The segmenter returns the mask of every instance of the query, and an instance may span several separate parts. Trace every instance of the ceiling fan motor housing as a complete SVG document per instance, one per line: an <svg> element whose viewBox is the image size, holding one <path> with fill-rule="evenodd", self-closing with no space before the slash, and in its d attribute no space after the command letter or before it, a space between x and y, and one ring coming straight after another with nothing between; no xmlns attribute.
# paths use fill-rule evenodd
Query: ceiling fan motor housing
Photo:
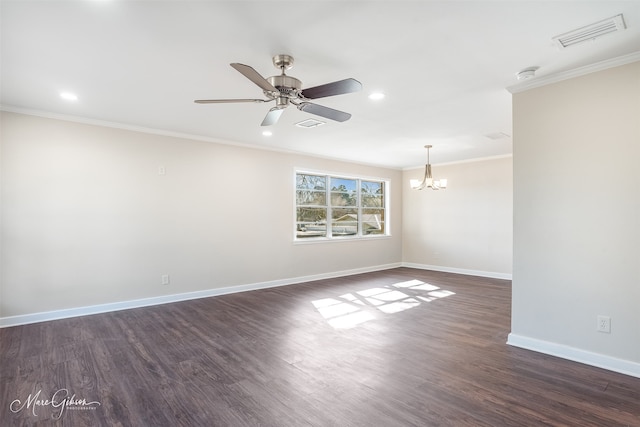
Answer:
<svg viewBox="0 0 640 427"><path fill-rule="evenodd" d="M301 89L302 85L301 81L293 77L285 75L270 76L266 80L280 92L281 94L295 96Z"/></svg>
<svg viewBox="0 0 640 427"><path fill-rule="evenodd" d="M266 80L279 91L279 95L276 98L276 108L286 108L289 104L289 100L298 98L302 85L301 81L293 77L282 74L282 75L268 77ZM273 98L273 96L270 92L264 91L264 94L268 97Z"/></svg>

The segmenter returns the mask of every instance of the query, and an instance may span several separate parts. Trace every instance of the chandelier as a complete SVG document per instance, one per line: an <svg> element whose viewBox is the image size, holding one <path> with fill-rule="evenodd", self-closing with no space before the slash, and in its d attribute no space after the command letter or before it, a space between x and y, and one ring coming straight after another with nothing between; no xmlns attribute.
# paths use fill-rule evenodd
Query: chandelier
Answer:
<svg viewBox="0 0 640 427"><path fill-rule="evenodd" d="M429 151L432 145L424 145L427 150L427 162L425 166L425 173L422 181L415 179L410 180L410 184L412 189L417 190L421 190L426 187L430 188L433 190L446 189L447 184L447 180L445 179L434 180L432 176L431 166L429 162Z"/></svg>

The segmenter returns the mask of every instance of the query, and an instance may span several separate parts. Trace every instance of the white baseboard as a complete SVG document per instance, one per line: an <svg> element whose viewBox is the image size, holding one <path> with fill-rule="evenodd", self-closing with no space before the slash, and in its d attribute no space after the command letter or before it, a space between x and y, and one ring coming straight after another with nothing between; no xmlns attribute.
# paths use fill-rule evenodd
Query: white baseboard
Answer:
<svg viewBox="0 0 640 427"><path fill-rule="evenodd" d="M508 273L491 272L476 270L472 270L464 269L442 266L431 265L412 263L403 262L402 265L404 267L436 271L460 274L499 279L512 280L512 274Z"/></svg>
<svg viewBox="0 0 640 427"><path fill-rule="evenodd" d="M562 358L631 376L640 378L640 363L616 358L572 347L568 346L532 338L516 334L510 333L508 336L507 344L517 347Z"/></svg>
<svg viewBox="0 0 640 427"><path fill-rule="evenodd" d="M0 328L10 327L14 326L82 316L149 306L228 294L295 284L331 278L340 277L402 267L401 263L389 264L306 276L241 285L232 286L192 292L111 303L29 314L5 317L0 317Z"/></svg>

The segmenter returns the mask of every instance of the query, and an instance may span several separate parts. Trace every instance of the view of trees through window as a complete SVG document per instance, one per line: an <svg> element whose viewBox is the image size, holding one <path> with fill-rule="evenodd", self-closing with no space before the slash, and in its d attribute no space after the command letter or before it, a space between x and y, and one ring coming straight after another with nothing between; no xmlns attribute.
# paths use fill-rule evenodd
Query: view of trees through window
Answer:
<svg viewBox="0 0 640 427"><path fill-rule="evenodd" d="M353 178L336 177L328 175L321 175L302 173L296 173L296 238L318 238L349 237L373 235L382 235L386 234L385 203L385 182Z"/></svg>

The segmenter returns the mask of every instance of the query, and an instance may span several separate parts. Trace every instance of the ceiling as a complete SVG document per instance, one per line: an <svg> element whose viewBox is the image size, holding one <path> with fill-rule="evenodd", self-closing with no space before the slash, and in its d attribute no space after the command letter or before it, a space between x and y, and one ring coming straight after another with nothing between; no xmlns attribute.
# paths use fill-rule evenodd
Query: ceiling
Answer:
<svg viewBox="0 0 640 427"><path fill-rule="evenodd" d="M244 144L396 168L410 168L425 164L424 144L432 144L431 160L434 164L510 154L512 150L511 95L505 88L518 84L514 74L527 67L539 66L535 79L639 51L640 47L640 1L627 1L177 1L118 1L112 0L54 1L1 1L1 100L3 110L72 117L191 136L213 141ZM263 137L262 119L273 104L194 104L196 98L261 98L261 90L228 64L235 62L250 65L264 77L279 74L270 59L277 54L293 55L296 64L286 73L303 81L303 89L350 77L363 82L362 92L314 100L319 104L353 114L351 119L340 124L289 107L271 129L273 136ZM562 50L553 43L552 37L623 12L627 30ZM328 123L308 130L293 125L311 117ZM385 93L385 99L374 102L367 97L374 90ZM72 92L79 98L73 102L61 98L60 92ZM486 135L502 133L509 136L493 140Z"/></svg>

